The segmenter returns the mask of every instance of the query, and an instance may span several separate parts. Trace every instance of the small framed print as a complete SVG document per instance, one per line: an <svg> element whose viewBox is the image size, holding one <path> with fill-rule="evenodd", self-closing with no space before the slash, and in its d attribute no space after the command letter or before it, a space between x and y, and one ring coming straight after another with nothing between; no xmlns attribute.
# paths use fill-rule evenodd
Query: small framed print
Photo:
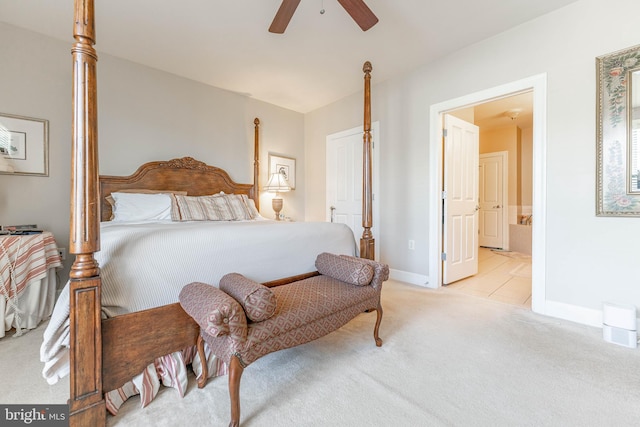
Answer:
<svg viewBox="0 0 640 427"><path fill-rule="evenodd" d="M13 115L0 113L0 154L11 167L13 172L0 171L0 174L7 174L48 176L48 120Z"/></svg>
<svg viewBox="0 0 640 427"><path fill-rule="evenodd" d="M274 173L282 173L289 184L292 190L295 190L296 172L296 159L277 155L269 154L269 176Z"/></svg>

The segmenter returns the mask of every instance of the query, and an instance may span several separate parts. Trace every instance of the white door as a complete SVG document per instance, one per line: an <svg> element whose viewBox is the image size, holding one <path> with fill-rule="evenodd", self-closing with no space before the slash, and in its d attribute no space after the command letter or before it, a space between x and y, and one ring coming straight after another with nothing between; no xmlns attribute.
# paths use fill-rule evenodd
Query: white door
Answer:
<svg viewBox="0 0 640 427"><path fill-rule="evenodd" d="M327 202L330 206L327 212L329 221L347 224L353 231L358 242L363 231L362 222L362 133L353 135L348 135L342 138L329 140L327 144Z"/></svg>
<svg viewBox="0 0 640 427"><path fill-rule="evenodd" d="M443 284L448 284L478 273L478 170L479 160L479 127L452 116L445 114L444 149L444 181L443 204L444 219L443 234Z"/></svg>
<svg viewBox="0 0 640 427"><path fill-rule="evenodd" d="M363 130L362 126L329 135L326 139L326 220L346 224L353 230L358 249L363 231L362 222L362 192L363 184L362 180L363 160ZM379 125L375 121L372 125L373 157L373 175L372 179L373 193L373 222L372 231L376 240L375 257L379 260L379 233L378 204L376 199L378 176L378 166L376 151L378 143Z"/></svg>
<svg viewBox="0 0 640 427"><path fill-rule="evenodd" d="M509 222L505 218L507 202L507 174L505 169L508 164L508 152L496 152L479 155L479 245L485 247L506 249L505 241L506 235L505 225Z"/></svg>

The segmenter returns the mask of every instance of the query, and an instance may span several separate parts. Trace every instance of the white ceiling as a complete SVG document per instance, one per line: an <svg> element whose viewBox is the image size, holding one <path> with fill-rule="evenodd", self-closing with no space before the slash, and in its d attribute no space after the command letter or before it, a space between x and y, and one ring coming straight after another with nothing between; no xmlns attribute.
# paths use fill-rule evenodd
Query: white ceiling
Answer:
<svg viewBox="0 0 640 427"><path fill-rule="evenodd" d="M440 57L566 5L577 0L394 0L365 0L380 22L366 32L362 31L335 0L302 0L284 35L270 34L268 29L281 1L271 0L96 0L97 53L106 53L214 86L236 92L295 111L305 113L362 90L362 65L367 59L373 63L372 82L379 82L407 72ZM0 21L72 43L73 0L0 0Z"/></svg>
<svg viewBox="0 0 640 427"><path fill-rule="evenodd" d="M495 128L515 125L521 128L531 128L533 125L533 92L527 92L503 98L480 104L474 107L474 123L484 130Z"/></svg>

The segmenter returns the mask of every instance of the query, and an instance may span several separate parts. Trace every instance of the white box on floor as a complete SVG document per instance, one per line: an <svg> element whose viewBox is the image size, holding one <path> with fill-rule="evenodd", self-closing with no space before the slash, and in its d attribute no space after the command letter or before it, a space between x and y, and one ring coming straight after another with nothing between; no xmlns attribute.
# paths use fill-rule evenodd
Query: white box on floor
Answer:
<svg viewBox="0 0 640 427"><path fill-rule="evenodd" d="M605 302L603 305L603 338L608 342L631 348L637 348L637 329L636 308L634 306Z"/></svg>

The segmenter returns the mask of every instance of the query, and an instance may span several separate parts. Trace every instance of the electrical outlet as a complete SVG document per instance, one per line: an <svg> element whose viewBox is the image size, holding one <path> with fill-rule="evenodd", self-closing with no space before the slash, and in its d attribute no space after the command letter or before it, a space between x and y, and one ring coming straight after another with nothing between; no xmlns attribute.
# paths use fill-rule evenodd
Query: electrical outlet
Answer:
<svg viewBox="0 0 640 427"><path fill-rule="evenodd" d="M65 260L66 258L66 248L58 248L58 251L60 256L62 260Z"/></svg>
<svg viewBox="0 0 640 427"><path fill-rule="evenodd" d="M413 240L409 240L408 243L408 249L411 250L415 250L415 241Z"/></svg>

